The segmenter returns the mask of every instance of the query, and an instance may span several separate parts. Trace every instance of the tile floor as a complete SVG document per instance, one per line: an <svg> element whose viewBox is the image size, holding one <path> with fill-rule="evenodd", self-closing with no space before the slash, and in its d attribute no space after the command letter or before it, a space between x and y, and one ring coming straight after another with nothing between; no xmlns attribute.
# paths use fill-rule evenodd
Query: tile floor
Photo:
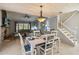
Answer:
<svg viewBox="0 0 79 59"><path fill-rule="evenodd" d="M15 39L17 40L7 41L6 40L2 46L2 49L0 51L0 55L21 55L21 50L20 43L19 39ZM60 52L55 54L56 55L79 55L79 43L77 46L73 47L63 43L59 44L61 45L60 48Z"/></svg>
<svg viewBox="0 0 79 59"><path fill-rule="evenodd" d="M60 52L59 51L58 55L79 55L79 43L74 47L68 45L63 43L61 43Z"/></svg>
<svg viewBox="0 0 79 59"><path fill-rule="evenodd" d="M8 41L4 41L4 45L3 43L2 48L0 51L0 55L20 55L21 54L21 50L20 43L19 39L15 39L17 40Z"/></svg>

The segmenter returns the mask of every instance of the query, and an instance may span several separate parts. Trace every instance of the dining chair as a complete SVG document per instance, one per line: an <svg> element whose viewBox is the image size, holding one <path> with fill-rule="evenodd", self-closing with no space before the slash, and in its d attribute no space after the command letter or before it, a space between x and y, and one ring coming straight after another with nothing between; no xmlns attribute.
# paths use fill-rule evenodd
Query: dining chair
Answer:
<svg viewBox="0 0 79 59"><path fill-rule="evenodd" d="M47 34L44 39L45 41L46 42L38 47L40 51L40 54L43 55L52 55L53 51L53 42L54 36L51 34Z"/></svg>
<svg viewBox="0 0 79 59"><path fill-rule="evenodd" d="M51 30L51 34L55 34L53 35L57 36L57 32L58 34L57 30Z"/></svg>
<svg viewBox="0 0 79 59"><path fill-rule="evenodd" d="M39 37L41 35L39 30L35 30L37 31L33 31L33 35Z"/></svg>
<svg viewBox="0 0 79 59"><path fill-rule="evenodd" d="M24 42L22 36L19 32L18 34L20 38L21 48L23 56L24 55L30 55L31 53L31 48L30 44L27 43L26 45Z"/></svg>
<svg viewBox="0 0 79 59"><path fill-rule="evenodd" d="M54 37L53 46L53 54L55 54L60 52L60 38L58 37Z"/></svg>
<svg viewBox="0 0 79 59"><path fill-rule="evenodd" d="M57 36L58 31L56 30L51 30L51 34L55 35L54 36L53 49L53 54L59 53L60 49L59 51L60 47L60 37Z"/></svg>
<svg viewBox="0 0 79 59"><path fill-rule="evenodd" d="M36 46L33 50L33 47L29 41L30 40L34 40L34 37L26 37L25 42L25 44L30 44L31 48L30 47L31 53L31 55L37 55L37 51Z"/></svg>
<svg viewBox="0 0 79 59"><path fill-rule="evenodd" d="M47 35L43 38L45 41L46 42L38 47L40 51L39 55L40 54L47 55L51 55L57 53L58 53L60 48L59 49L60 45L60 38L56 36L53 34L45 34Z"/></svg>

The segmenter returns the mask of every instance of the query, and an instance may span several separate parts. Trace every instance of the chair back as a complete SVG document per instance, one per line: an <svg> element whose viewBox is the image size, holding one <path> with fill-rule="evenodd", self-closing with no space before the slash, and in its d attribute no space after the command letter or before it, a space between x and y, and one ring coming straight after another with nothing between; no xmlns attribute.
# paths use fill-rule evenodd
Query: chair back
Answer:
<svg viewBox="0 0 79 59"><path fill-rule="evenodd" d="M20 38L21 47L22 53L23 54L25 54L25 51L23 39L21 34L19 32L18 34Z"/></svg>
<svg viewBox="0 0 79 59"><path fill-rule="evenodd" d="M35 36L39 37L40 35L40 31L38 30L33 32L34 36Z"/></svg>
<svg viewBox="0 0 79 59"><path fill-rule="evenodd" d="M44 38L46 43L52 42L54 38L54 35L52 34L46 34Z"/></svg>
<svg viewBox="0 0 79 59"><path fill-rule="evenodd" d="M51 53L52 55L52 51L53 45L54 35L52 34L47 34L45 38L45 54L49 53L46 51L51 48Z"/></svg>
<svg viewBox="0 0 79 59"><path fill-rule="evenodd" d="M28 39L31 37L26 37L25 41L24 43L22 37L20 33L17 34L20 36L21 47L22 49L22 54L32 55L33 54L32 47ZM35 52L34 56L36 54L36 50Z"/></svg>
<svg viewBox="0 0 79 59"><path fill-rule="evenodd" d="M51 33L52 34L56 36L57 36L57 31L56 30L52 30Z"/></svg>

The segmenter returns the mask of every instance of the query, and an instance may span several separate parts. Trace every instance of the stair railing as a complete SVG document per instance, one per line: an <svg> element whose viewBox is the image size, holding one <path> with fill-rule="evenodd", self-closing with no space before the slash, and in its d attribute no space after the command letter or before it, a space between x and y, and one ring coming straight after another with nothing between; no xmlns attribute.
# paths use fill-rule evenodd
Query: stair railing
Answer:
<svg viewBox="0 0 79 59"><path fill-rule="evenodd" d="M64 23L70 20L70 18L71 18L78 13L78 11L74 11L74 12L71 16L67 18L67 21L66 19Z"/></svg>
<svg viewBox="0 0 79 59"><path fill-rule="evenodd" d="M63 25L63 29L64 27L68 32L69 30L69 34L70 32L73 36L74 34L75 33L71 31L74 31L70 29L70 28L63 24L62 27Z"/></svg>

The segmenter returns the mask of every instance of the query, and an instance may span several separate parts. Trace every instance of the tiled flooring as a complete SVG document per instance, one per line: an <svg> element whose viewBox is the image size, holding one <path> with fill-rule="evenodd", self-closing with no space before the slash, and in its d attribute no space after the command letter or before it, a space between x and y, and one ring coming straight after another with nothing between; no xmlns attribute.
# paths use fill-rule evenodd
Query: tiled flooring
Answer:
<svg viewBox="0 0 79 59"><path fill-rule="evenodd" d="M3 45L1 50L0 51L0 55L21 55L21 50L20 43L19 39L15 39L17 40L7 41L5 41ZM79 43L77 46L73 47L70 46L66 44L61 43L60 46L61 44L60 48L60 52L55 54L56 55L79 55Z"/></svg>
<svg viewBox="0 0 79 59"><path fill-rule="evenodd" d="M74 47L70 46L66 44L63 44L62 42L60 49L60 53L59 51L58 55L79 55L79 43Z"/></svg>
<svg viewBox="0 0 79 59"><path fill-rule="evenodd" d="M2 46L2 48L0 52L0 55L20 55L21 53L21 49L19 39L15 39L17 40L7 41L6 40Z"/></svg>

